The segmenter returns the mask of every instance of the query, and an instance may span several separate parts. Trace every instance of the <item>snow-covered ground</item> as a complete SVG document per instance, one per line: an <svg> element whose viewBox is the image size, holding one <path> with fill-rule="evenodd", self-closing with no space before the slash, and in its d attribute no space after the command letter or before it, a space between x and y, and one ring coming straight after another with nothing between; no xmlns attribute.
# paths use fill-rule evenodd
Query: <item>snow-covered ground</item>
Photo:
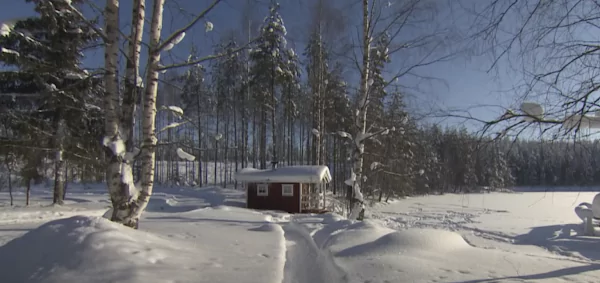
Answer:
<svg viewBox="0 0 600 283"><path fill-rule="evenodd" d="M581 202L591 202L595 192L562 192L500 193L417 197L374 206L367 214L368 220L361 222L349 221L335 214L313 215L292 215L270 211L255 211L244 209L244 193L236 190L213 188L157 188L138 231L122 227L101 218L109 204L104 189L100 186L83 187L70 184L67 205L60 207L50 206L51 194L47 190L35 188L31 207L8 207L8 194L0 192L0 282L260 282L471 282L600 282L600 238L581 236L581 221L572 210ZM16 204L24 204L23 195L17 194Z"/></svg>

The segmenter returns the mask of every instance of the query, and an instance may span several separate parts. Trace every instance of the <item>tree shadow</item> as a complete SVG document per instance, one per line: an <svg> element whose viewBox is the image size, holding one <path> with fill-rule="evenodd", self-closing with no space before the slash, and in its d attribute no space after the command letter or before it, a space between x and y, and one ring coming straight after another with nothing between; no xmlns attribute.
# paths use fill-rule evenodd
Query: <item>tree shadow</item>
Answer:
<svg viewBox="0 0 600 283"><path fill-rule="evenodd" d="M565 225L555 225L534 227L526 234L519 235L514 238L514 243L520 245L533 245L547 248L548 250L564 256L573 256L577 254L590 260L600 260L600 238L587 236L583 236L583 229L582 224L567 224Z"/></svg>
<svg viewBox="0 0 600 283"><path fill-rule="evenodd" d="M72 203L87 203L94 202L91 200L82 198L72 197L71 195L67 194L65 197L64 201L67 203L71 202ZM46 201L52 202L53 200L53 196L43 196L41 197L36 197L36 199Z"/></svg>
<svg viewBox="0 0 600 283"><path fill-rule="evenodd" d="M0 232L28 232L34 229L35 228L0 228Z"/></svg>
<svg viewBox="0 0 600 283"><path fill-rule="evenodd" d="M524 186L522 187L513 187L510 189L514 192L596 192L600 191L600 187L596 186L557 186L553 187L545 186Z"/></svg>
<svg viewBox="0 0 600 283"><path fill-rule="evenodd" d="M155 195L160 195L160 193L165 193L173 195L179 195L185 197L200 199L204 201L205 205L200 207L212 207L224 205L224 206L245 207L246 200L245 199L245 195L239 191L234 191L217 187L206 187L197 189L193 188L185 188L180 187L176 188L162 188L155 193Z"/></svg>
<svg viewBox="0 0 600 283"><path fill-rule="evenodd" d="M517 279L520 280L538 280L547 279L558 278L570 275L575 275L591 271L596 271L600 269L600 264L591 264L587 265L571 267L555 270L543 273L515 276L500 277L496 278L481 279L465 281L455 282L458 283L490 283L499 282L499 280Z"/></svg>
<svg viewBox="0 0 600 283"><path fill-rule="evenodd" d="M178 222L198 223L199 222L208 222L228 224L235 224L239 225L248 224L254 225L261 224L261 225L268 224L273 224L270 222L257 220L259 221L241 220L225 219L203 218L190 218L178 216L149 216L144 219L151 220L164 220Z"/></svg>

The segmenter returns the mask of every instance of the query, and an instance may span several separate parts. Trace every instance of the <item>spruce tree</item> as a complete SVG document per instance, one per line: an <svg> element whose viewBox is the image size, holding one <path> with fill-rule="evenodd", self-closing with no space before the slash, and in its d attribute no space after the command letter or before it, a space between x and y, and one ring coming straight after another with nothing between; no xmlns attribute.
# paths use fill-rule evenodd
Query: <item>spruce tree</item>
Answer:
<svg viewBox="0 0 600 283"><path fill-rule="evenodd" d="M26 0L35 4L37 16L19 20L12 24L4 24L3 32L0 36L0 45L2 49L0 60L8 69L0 72L0 93L15 93L15 100L25 104L28 111L19 113L26 115L27 133L30 137L29 141L38 145L42 144L53 150L54 170L54 203L63 204L65 185L65 159L69 155L64 153L70 149L74 150L88 144L89 139L100 138L88 133L95 133L96 125L98 121L99 108L95 104L97 99L96 92L98 81L93 79L80 65L84 49L92 45L97 38L94 32L71 10L82 1L38 0Z"/></svg>
<svg viewBox="0 0 600 283"><path fill-rule="evenodd" d="M260 161L261 168L266 168L266 162L267 114L270 113L272 141L272 162L278 162L277 145L276 117L278 101L277 94L277 89L289 74L291 65L287 63L289 52L287 48L287 41L285 37L287 33L283 20L279 13L279 4L273 2L269 9L269 14L265 19L260 29L260 37L250 55L250 59L252 63L253 84L255 88L255 98L259 104L261 116L260 143L261 154Z"/></svg>

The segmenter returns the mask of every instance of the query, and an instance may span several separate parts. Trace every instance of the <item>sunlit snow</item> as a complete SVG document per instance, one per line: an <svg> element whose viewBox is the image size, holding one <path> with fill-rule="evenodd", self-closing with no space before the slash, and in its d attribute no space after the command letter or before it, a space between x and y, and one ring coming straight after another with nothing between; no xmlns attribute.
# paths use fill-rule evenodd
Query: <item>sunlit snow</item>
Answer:
<svg viewBox="0 0 600 283"><path fill-rule="evenodd" d="M64 206L46 206L49 187L33 186L31 206L23 207L24 195L20 188L15 193L16 208L8 206L8 193L0 191L0 272L3 282L94 282L238 282L240 277L245 282L419 282L563 282L588 283L597 281L598 273L595 262L600 259L600 250L595 237L583 236L583 223L573 210L577 203L591 202L596 192L528 192L526 187L521 192L431 196L410 198L376 205L367 210L366 221L350 221L337 214L290 214L271 211L257 211L244 209L245 191L238 189L171 187L157 186L140 224L140 230L129 229L101 217L107 213L108 197L103 185L70 184Z"/></svg>

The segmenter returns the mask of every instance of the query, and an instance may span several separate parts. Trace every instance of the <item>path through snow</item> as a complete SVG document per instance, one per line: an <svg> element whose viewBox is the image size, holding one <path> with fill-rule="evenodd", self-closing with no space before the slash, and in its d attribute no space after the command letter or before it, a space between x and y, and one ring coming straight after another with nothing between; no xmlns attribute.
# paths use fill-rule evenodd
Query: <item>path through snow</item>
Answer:
<svg viewBox="0 0 600 283"><path fill-rule="evenodd" d="M286 242L286 261L284 271L284 278L283 283L297 283L320 282L336 283L347 282L346 274L336 265L330 252L318 248L313 239L307 230L299 224L292 222L283 225L284 235Z"/></svg>

